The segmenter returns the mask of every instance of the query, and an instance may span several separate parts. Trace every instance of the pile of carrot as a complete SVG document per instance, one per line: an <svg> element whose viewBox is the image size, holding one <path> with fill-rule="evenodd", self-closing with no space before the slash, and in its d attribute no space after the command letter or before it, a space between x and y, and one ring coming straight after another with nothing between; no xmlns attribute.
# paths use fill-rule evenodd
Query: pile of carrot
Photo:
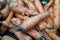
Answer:
<svg viewBox="0 0 60 40"><path fill-rule="evenodd" d="M60 40L60 0L48 0L48 3L47 0L42 0L44 1L40 0L0 0L0 40Z"/></svg>

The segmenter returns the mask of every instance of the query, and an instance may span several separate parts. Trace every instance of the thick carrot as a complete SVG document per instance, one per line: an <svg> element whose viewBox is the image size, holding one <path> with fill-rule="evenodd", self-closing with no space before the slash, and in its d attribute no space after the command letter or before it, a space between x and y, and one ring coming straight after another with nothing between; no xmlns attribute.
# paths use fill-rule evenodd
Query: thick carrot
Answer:
<svg viewBox="0 0 60 40"><path fill-rule="evenodd" d="M59 23L60 19L59 21L60 15L59 16L60 12L59 14L60 10L59 7L60 1L60 0L55 0L54 3L54 23L58 29L60 24Z"/></svg>
<svg viewBox="0 0 60 40"><path fill-rule="evenodd" d="M2 10L1 11L1 12L4 16L5 19L9 14L10 12L8 5L6 5L6 7Z"/></svg>

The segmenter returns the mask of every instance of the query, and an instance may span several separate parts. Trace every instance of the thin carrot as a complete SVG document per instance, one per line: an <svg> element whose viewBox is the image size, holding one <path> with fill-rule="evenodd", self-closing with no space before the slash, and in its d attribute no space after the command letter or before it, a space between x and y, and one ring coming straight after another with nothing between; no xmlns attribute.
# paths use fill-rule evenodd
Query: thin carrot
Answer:
<svg viewBox="0 0 60 40"><path fill-rule="evenodd" d="M44 12L44 10L39 0L35 0L34 3L39 12L42 13Z"/></svg>
<svg viewBox="0 0 60 40"><path fill-rule="evenodd" d="M47 9L53 4L53 0L50 0L48 4L44 6L45 10L49 10Z"/></svg>

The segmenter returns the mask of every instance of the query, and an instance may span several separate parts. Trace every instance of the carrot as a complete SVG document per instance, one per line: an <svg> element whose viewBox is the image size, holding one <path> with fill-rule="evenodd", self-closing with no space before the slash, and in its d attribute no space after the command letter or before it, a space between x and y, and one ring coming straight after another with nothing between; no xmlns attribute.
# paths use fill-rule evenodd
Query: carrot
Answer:
<svg viewBox="0 0 60 40"><path fill-rule="evenodd" d="M55 33L51 32L47 29L46 30L47 34L53 39L51 40L60 40L60 39Z"/></svg>
<svg viewBox="0 0 60 40"><path fill-rule="evenodd" d="M46 39L47 40L52 40L46 32L43 31L45 30L42 31Z"/></svg>
<svg viewBox="0 0 60 40"><path fill-rule="evenodd" d="M29 0L25 1L25 0L22 1L27 4L29 9L35 10L36 9L32 2Z"/></svg>
<svg viewBox="0 0 60 40"><path fill-rule="evenodd" d="M13 16L13 12L10 12L10 13L6 20L1 23L6 26L7 26Z"/></svg>
<svg viewBox="0 0 60 40"><path fill-rule="evenodd" d="M43 13L44 11L44 10L39 0L35 0L34 3L39 12L39 13Z"/></svg>
<svg viewBox="0 0 60 40"><path fill-rule="evenodd" d="M60 0L55 0L54 3L55 4L54 7L54 23L58 29L60 24L59 22L60 20L59 21L60 16L59 13L60 15L59 11L60 13L59 8Z"/></svg>
<svg viewBox="0 0 60 40"><path fill-rule="evenodd" d="M31 40L33 39L29 36L20 31L16 32L15 34L18 38L19 40L23 40L23 39L27 40Z"/></svg>
<svg viewBox="0 0 60 40"><path fill-rule="evenodd" d="M14 15L21 20L26 20L30 19L30 17L24 16L17 13Z"/></svg>
<svg viewBox="0 0 60 40"><path fill-rule="evenodd" d="M5 36L1 39L4 40L15 40L15 39L9 36Z"/></svg>
<svg viewBox="0 0 60 40"><path fill-rule="evenodd" d="M44 6L45 10L49 10L47 9L53 4L53 0L50 0L48 4Z"/></svg>
<svg viewBox="0 0 60 40"><path fill-rule="evenodd" d="M2 10L1 11L1 12L4 16L5 19L9 14L10 12L8 5L6 5L6 7Z"/></svg>
<svg viewBox="0 0 60 40"><path fill-rule="evenodd" d="M33 29L31 30L25 33L27 33L28 34L36 40L39 40L44 38L44 39L46 38L42 37L43 35L37 31Z"/></svg>

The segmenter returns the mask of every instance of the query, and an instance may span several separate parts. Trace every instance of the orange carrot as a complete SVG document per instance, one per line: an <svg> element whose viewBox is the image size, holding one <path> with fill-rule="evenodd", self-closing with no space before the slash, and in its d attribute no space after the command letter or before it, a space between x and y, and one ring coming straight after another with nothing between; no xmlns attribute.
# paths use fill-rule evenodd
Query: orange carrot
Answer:
<svg viewBox="0 0 60 40"><path fill-rule="evenodd" d="M55 33L51 32L47 29L46 30L47 34L53 39L51 40L60 40L60 39Z"/></svg>
<svg viewBox="0 0 60 40"><path fill-rule="evenodd" d="M50 0L48 4L44 6L45 10L49 10L47 9L52 5L53 1L54 0Z"/></svg>
<svg viewBox="0 0 60 40"><path fill-rule="evenodd" d="M35 0L34 2L36 7L40 13L43 13L44 11L42 6L39 0Z"/></svg>

